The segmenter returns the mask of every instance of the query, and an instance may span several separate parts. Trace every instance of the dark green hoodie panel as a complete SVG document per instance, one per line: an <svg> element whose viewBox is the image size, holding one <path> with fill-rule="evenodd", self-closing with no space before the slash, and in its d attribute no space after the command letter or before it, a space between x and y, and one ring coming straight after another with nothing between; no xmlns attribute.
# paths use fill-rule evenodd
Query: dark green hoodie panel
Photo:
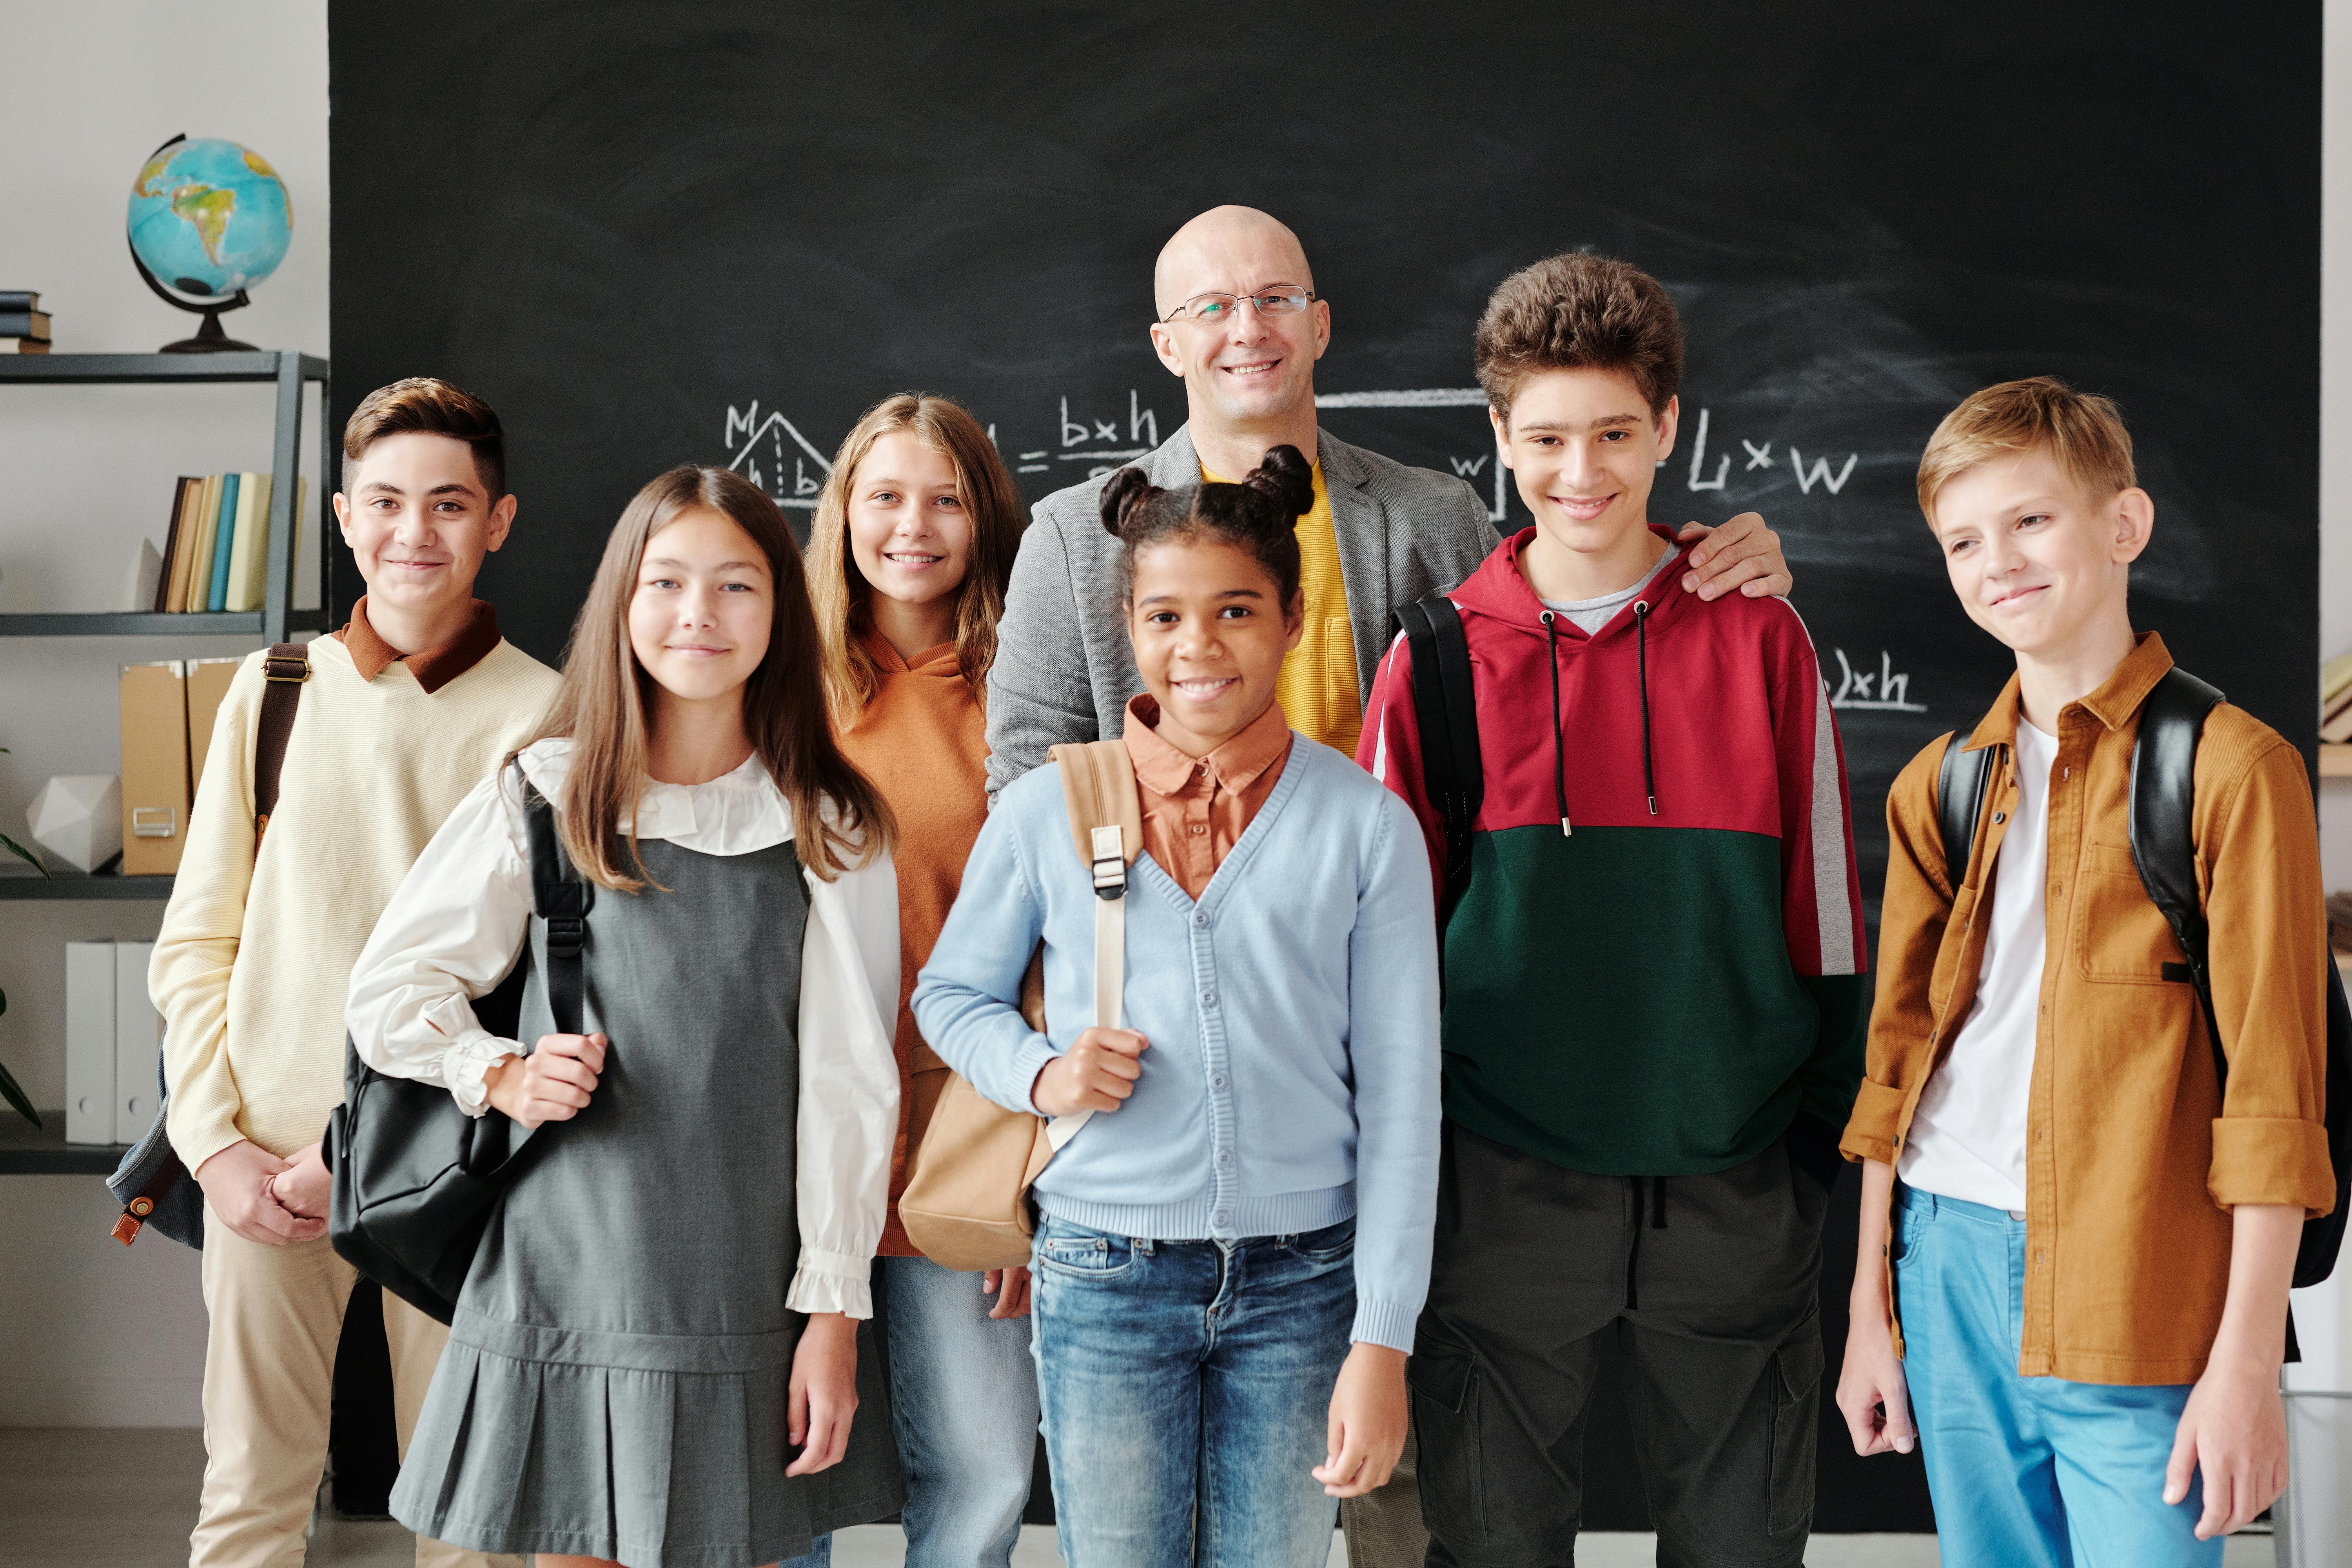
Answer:
<svg viewBox="0 0 2352 1568"><path fill-rule="evenodd" d="M1787 1131L1800 1106L1799 1071L1814 1050L1821 1022L1816 1002L1793 971L1782 934L1780 842L1766 835L1717 829L1591 826L1566 835L1550 823L1476 835L1470 885L1444 935L1444 1110L1465 1128L1570 1170L1604 1174L1684 1174L1725 1170L1754 1157Z"/></svg>

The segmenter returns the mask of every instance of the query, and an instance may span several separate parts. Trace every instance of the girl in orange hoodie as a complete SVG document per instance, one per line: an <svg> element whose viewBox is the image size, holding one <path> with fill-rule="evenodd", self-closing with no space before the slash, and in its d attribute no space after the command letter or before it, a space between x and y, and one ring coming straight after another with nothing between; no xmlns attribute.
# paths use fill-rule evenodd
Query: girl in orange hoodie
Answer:
<svg viewBox="0 0 2352 1568"><path fill-rule="evenodd" d="M1025 1268L957 1274L920 1255L907 1238L896 1208L914 1160L909 1115L935 1101L949 1069L921 1039L907 1000L956 897L966 859L986 816L983 692L1026 508L985 430L966 409L945 398L909 392L876 404L845 437L818 502L809 542L811 589L824 641L824 680L840 748L878 789L900 826L896 848L902 945L902 988L894 1044L901 1077L900 1121L877 1284L885 1298L897 1437L909 1493L903 1515L909 1568L1005 1568L1028 1497L1039 1418Z"/></svg>

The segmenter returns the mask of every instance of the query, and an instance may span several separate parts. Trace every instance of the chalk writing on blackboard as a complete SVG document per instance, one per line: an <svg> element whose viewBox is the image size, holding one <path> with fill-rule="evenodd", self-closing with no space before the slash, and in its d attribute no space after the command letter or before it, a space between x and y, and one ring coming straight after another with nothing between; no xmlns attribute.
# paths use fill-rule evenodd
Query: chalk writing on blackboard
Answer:
<svg viewBox="0 0 2352 1568"><path fill-rule="evenodd" d="M782 506L813 510L816 496L832 468L830 460L781 412L772 410L762 418L756 398L745 409L728 408L723 441L731 454L728 467L771 494ZM769 446L769 466L763 470L758 457L763 443ZM788 454L784 444L787 437L800 450ZM784 466L789 455L793 465L788 480Z"/></svg>
<svg viewBox="0 0 2352 1568"><path fill-rule="evenodd" d="M1841 678L1830 699L1833 709L1854 710L1927 712L1927 704L1909 700L1908 676L1893 668L1890 653L1882 650L1881 667L1875 674L1853 669L1842 647L1833 649Z"/></svg>

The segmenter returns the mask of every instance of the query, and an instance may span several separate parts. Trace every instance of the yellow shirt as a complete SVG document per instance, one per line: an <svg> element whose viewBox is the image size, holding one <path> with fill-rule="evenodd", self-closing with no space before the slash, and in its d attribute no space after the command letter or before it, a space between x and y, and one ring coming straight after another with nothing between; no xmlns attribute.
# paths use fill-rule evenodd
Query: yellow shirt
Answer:
<svg viewBox="0 0 2352 1568"><path fill-rule="evenodd" d="M1304 628L1300 643L1286 657L1277 679L1277 700L1291 729L1351 757L1355 753L1363 719L1354 645L1333 520L1320 462L1313 468L1313 506L1297 522L1295 532L1300 549ZM1209 482L1231 482L1202 468L1202 478Z"/></svg>

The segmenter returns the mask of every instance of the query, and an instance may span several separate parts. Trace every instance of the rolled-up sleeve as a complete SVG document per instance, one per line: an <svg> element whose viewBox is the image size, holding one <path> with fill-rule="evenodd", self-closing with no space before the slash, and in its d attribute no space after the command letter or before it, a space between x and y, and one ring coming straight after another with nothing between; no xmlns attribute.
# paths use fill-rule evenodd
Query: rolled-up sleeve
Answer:
<svg viewBox="0 0 2352 1568"><path fill-rule="evenodd" d="M2325 985L2330 963L2315 812L2301 752L2281 740L2252 757L2236 780L2220 780L2210 817L2199 825L2200 860L2205 875L2213 1004L2230 1070L2222 1115L2215 1120L2208 1189L2218 1205L2294 1205L2315 1217L2333 1209L2336 1184L2323 1118L2327 1026ZM2207 798L2209 781L2200 776L2197 794Z"/></svg>

